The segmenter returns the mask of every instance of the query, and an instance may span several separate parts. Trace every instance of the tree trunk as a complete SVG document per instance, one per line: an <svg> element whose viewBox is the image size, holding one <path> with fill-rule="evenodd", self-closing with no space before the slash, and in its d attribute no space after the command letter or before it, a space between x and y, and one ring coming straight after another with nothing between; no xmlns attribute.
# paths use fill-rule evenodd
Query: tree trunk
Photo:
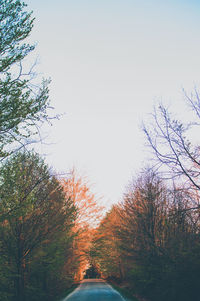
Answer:
<svg viewBox="0 0 200 301"><path fill-rule="evenodd" d="M16 285L15 283L16 289L16 301L25 301L24 278L25 263L25 259L23 257L23 240L21 236L21 234L19 234L18 237L18 244L17 261L17 270ZM19 233L21 232L20 230Z"/></svg>
<svg viewBox="0 0 200 301"><path fill-rule="evenodd" d="M22 261L20 261L22 260L18 261L17 268L16 287L16 300L19 301L25 301L24 286L24 265Z"/></svg>

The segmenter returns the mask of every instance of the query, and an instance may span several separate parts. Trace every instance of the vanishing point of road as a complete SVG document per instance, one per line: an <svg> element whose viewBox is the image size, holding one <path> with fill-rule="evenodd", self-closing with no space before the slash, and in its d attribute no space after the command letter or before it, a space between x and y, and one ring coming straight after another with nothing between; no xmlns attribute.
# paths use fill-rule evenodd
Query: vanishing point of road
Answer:
<svg viewBox="0 0 200 301"><path fill-rule="evenodd" d="M121 295L102 279L86 279L88 280L83 280L80 284L72 293L62 300L63 301L126 301Z"/></svg>

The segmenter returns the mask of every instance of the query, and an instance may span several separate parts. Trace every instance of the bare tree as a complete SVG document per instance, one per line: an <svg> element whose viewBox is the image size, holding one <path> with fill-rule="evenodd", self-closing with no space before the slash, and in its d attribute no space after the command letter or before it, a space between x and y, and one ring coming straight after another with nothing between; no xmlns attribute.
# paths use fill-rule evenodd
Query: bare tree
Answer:
<svg viewBox="0 0 200 301"><path fill-rule="evenodd" d="M200 147L192 142L190 138L190 132L199 126L198 120L194 122L183 123L181 120L175 119L166 106L162 104L155 108L151 120L148 124L143 124L143 129L149 145L153 151L159 168L164 166L165 176L175 181L178 179L182 179L184 184L184 188L188 190L189 189L200 191ZM192 109L194 116L194 121L196 117L200 120L200 101L198 91L195 89L191 95L187 95L184 90L184 94L186 101Z"/></svg>

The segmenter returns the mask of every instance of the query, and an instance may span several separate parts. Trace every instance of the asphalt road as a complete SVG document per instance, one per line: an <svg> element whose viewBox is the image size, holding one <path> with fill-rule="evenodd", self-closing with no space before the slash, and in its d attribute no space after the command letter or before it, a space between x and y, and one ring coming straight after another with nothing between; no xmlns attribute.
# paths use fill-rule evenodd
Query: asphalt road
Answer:
<svg viewBox="0 0 200 301"><path fill-rule="evenodd" d="M125 301L125 299L115 290L108 284L103 280L99 279L86 279L88 280L83 280L79 286L68 296L61 301Z"/></svg>

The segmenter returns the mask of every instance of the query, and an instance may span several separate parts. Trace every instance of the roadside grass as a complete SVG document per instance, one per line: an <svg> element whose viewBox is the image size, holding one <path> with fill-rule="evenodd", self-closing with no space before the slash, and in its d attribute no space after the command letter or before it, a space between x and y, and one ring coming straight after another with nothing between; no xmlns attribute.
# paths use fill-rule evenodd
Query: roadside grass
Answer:
<svg viewBox="0 0 200 301"><path fill-rule="evenodd" d="M73 283L71 287L66 290L63 294L56 299L56 301L62 301L71 293L79 286L79 283Z"/></svg>
<svg viewBox="0 0 200 301"><path fill-rule="evenodd" d="M111 283L110 284L115 290L119 292L126 301L140 301L135 297L125 288L120 287L115 285L116 284Z"/></svg>

